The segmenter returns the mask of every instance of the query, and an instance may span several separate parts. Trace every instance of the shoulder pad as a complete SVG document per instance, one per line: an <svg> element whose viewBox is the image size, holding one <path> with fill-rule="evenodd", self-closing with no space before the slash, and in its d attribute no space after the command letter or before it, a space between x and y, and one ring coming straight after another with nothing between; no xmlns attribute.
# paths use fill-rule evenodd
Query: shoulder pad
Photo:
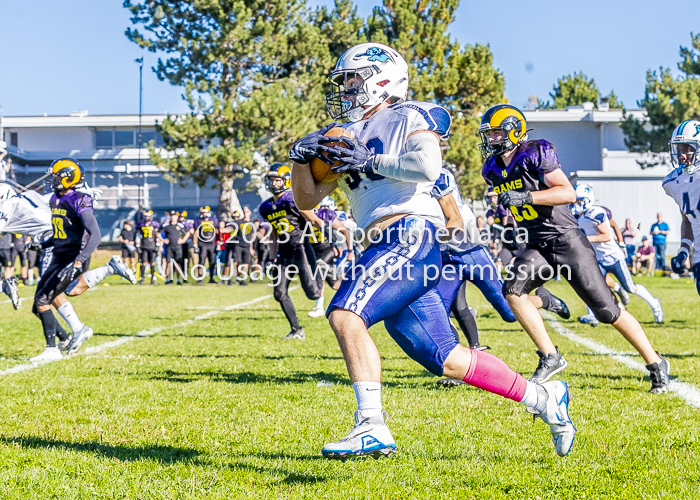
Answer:
<svg viewBox="0 0 700 500"><path fill-rule="evenodd" d="M680 170L681 169L675 169L666 175L662 181L662 186L664 186L668 183L677 180L679 176Z"/></svg>
<svg viewBox="0 0 700 500"><path fill-rule="evenodd" d="M420 116L410 133L420 130L427 130L437 133L442 140L448 140L449 136L452 119L448 111L444 108L438 105L420 101L408 101L394 106L390 109L400 112L415 112Z"/></svg>

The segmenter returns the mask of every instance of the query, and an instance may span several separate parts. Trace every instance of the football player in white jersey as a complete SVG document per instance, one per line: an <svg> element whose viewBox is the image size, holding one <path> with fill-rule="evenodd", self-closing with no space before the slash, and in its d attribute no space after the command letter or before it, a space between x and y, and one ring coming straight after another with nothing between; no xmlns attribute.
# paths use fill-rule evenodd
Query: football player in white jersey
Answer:
<svg viewBox="0 0 700 500"><path fill-rule="evenodd" d="M464 231L457 232L452 240L441 246L443 273L437 289L443 300L446 310L453 313L468 341L470 349L483 350L484 346L479 346L479 337L474 318L468 308L464 294L464 284L468 281L473 282L506 323L513 323L517 320L502 292L503 283L501 275L488 250L478 243L478 231L474 214L461 197L455 177L449 170L443 168L440 176L436 182L430 194L439 201L448 225L451 214L460 214L464 224ZM565 319L570 318L570 312L564 301L554 295L543 287L539 287L529 298L535 306L556 314ZM464 384L461 380L457 380L446 377L438 381L438 386L447 387Z"/></svg>
<svg viewBox="0 0 700 500"><path fill-rule="evenodd" d="M578 184L575 189L576 195L576 202L571 205L571 210L578 223L580 229L584 232L595 251L598 264L603 275L612 274L627 292L636 295L646 302L651 308L657 323L663 322L664 314L659 298L653 297L644 285L635 284L625 260L625 256L619 245L613 241L613 231L606 212L602 207L595 205L595 195L592 187L586 184ZM595 326L599 323L592 310L588 307L588 314L579 318L579 321Z"/></svg>
<svg viewBox="0 0 700 500"><path fill-rule="evenodd" d="M4 280L4 275L0 272L0 287L4 293L8 296L15 310L16 310L20 307L21 301L18 291L17 276L12 276ZM3 182L4 183L0 183L0 206L8 200L16 195L16 191L9 185ZM0 227L3 225L5 217L0 210Z"/></svg>
<svg viewBox="0 0 700 500"><path fill-rule="evenodd" d="M564 456L572 447L575 429L568 416L569 389L563 382L552 382L541 385L529 382L496 357L483 351L472 351L460 345L454 335L442 300L435 287L440 280L441 256L436 234L445 229L441 206L430 193L441 172L442 158L439 139L448 139L451 119L446 109L430 103L407 100L408 66L403 57L392 48L378 43L364 43L351 48L342 55L329 77L333 90L327 97L328 111L334 119L347 117L351 122L343 126L354 136L340 138L345 147L328 147L324 135L333 124L307 136L295 144L289 154L293 162L292 187L299 209L311 209L338 186L344 190L359 227L365 232L365 251L345 276L326 313L341 347L356 397L355 427L345 438L323 446L324 457L343 460L364 455L377 457L395 452L395 442L387 426L381 400L381 360L377 348L368 332L370 326L382 321L392 337L408 355L436 375L461 379L469 384L522 403L549 424L557 454ZM307 163L324 154L342 163L332 169L345 175L337 181L316 182ZM459 216L450 230L463 227Z"/></svg>
<svg viewBox="0 0 700 500"><path fill-rule="evenodd" d="M29 190L20 194L16 194L0 201L0 233L5 232L32 236L34 242L38 244L49 239L53 233L51 210L47 202L51 194L41 195L34 191ZM136 278L134 274L123 262L119 256L113 256L107 264L87 271L69 285L65 292L69 296L78 296L93 287L109 275L116 274L126 279L132 283L136 283ZM80 320L72 305L69 301L64 301L57 310L70 326L74 335L87 328ZM59 331L59 350L66 349L70 341L70 336ZM100 190L83 186L78 190L99 198ZM47 267L51 260L51 246L45 248L45 257L42 263L42 268ZM19 307L19 295L15 309ZM40 361L44 358L36 359L32 358L36 361ZM52 351L54 358L56 353Z"/></svg>
<svg viewBox="0 0 700 500"><path fill-rule="evenodd" d="M688 120L678 125L674 131L669 143L672 161L676 169L667 175L663 180L662 185L667 194L673 198L679 206L682 215L681 236L681 243L678 254L671 261L671 266L674 273L681 274L689 254L691 245L695 243L695 261L693 269L698 293L700 294L700 229L700 181L700 127L700 120Z"/></svg>

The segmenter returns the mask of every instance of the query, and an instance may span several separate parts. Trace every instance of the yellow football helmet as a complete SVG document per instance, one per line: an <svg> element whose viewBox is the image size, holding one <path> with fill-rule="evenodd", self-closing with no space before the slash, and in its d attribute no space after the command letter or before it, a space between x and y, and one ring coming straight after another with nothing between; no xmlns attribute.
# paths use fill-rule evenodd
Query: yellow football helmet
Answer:
<svg viewBox="0 0 700 500"><path fill-rule="evenodd" d="M479 147L484 158L487 158L492 155L500 155L516 147L522 142L527 140L527 126L525 117L519 109L513 106L505 104L499 104L488 109L482 117L478 132L481 138L481 142ZM504 133L500 140L489 140L488 135L488 131L500 130Z"/></svg>
<svg viewBox="0 0 700 500"><path fill-rule="evenodd" d="M200 216L205 217L207 217L211 215L211 210L209 206L205 206L200 208Z"/></svg>
<svg viewBox="0 0 700 500"><path fill-rule="evenodd" d="M268 173L265 178L267 189L273 194L279 194L291 188L291 171L290 167L283 163L276 163L271 165ZM282 187L275 187L272 181L276 178L282 178L284 182Z"/></svg>
<svg viewBox="0 0 700 500"><path fill-rule="evenodd" d="M80 187L84 181L85 171L83 165L77 159L69 158L60 158L53 161L49 168L49 172L52 176L51 181L54 192L58 192L69 189Z"/></svg>

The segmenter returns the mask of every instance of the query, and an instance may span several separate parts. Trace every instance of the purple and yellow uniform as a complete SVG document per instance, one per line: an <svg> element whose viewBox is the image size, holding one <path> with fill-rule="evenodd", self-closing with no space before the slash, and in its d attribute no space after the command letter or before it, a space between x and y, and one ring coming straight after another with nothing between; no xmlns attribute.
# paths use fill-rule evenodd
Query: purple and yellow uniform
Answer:
<svg viewBox="0 0 700 500"><path fill-rule="evenodd" d="M559 274L567 280L578 295L593 311L596 317L603 323L613 323L620 317L620 310L605 282L604 277L597 271L598 265L595 252L566 204L553 206L532 204L509 208L518 227L527 230L526 248L514 259L512 271L508 272L503 289L504 295L520 295L528 294ZM532 192L548 190L544 176L561 168L554 146L545 140L525 141L517 146L508 166L504 164L501 156L493 155L486 160L482 169L482 174L487 183L492 186L498 195L507 191Z"/></svg>
<svg viewBox="0 0 700 500"><path fill-rule="evenodd" d="M297 207L294 201L292 190L287 190L276 201L273 197L263 202L258 209L261 216L270 223L276 235L277 245L277 254L276 265L272 268L277 274L273 280L276 284L274 288L274 299L280 303L281 307L293 330L300 328L295 308L288 294L289 281L293 275L287 267L295 266L298 272L302 288L309 300L317 300L321 295L321 288L323 284L321 273L313 273L311 262L315 263L315 255L309 242L304 237L304 230L308 222Z"/></svg>
<svg viewBox="0 0 700 500"><path fill-rule="evenodd" d="M160 224L155 221L145 221L137 224L136 228L137 234L140 234L141 244L140 242L141 256L140 258L142 263L154 263L157 252L157 248L156 241L158 233L160 229Z"/></svg>
<svg viewBox="0 0 700 500"><path fill-rule="evenodd" d="M101 237L100 231L93 210L93 200L89 195L69 189L63 196L56 193L52 196L49 203L52 215L53 235L52 239L47 243L52 245L52 255L37 286L35 296L34 307L50 305L58 295L64 292L71 283L60 279L59 274L64 268L76 261L83 264L83 269L87 269L86 262L99 244Z"/></svg>
<svg viewBox="0 0 700 500"><path fill-rule="evenodd" d="M544 175L561 167L554 146L545 140L535 140L522 143L518 148L509 165L505 166L501 157L493 155L487 159L482 169L482 175L488 184L492 186L497 194L507 191L536 191L548 189L544 181ZM510 211L518 226L528 231L529 243L538 243L554 239L572 230L579 228L567 205L548 206L542 205L527 204L520 208L510 207Z"/></svg>

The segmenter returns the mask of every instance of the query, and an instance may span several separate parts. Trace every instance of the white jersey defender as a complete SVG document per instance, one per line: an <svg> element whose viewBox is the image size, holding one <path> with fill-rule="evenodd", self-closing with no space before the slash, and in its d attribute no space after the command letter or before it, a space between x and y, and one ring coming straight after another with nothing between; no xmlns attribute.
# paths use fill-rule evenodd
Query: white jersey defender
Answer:
<svg viewBox="0 0 700 500"><path fill-rule="evenodd" d="M588 236L594 236L599 234L598 226L602 224L607 228L608 234L612 235L613 233L608 216L602 207L595 205L581 215L578 219L579 228ZM620 247L611 239L607 242L593 242L591 243L596 253L596 258L599 263L604 266L611 266L620 260L624 261L625 257Z"/></svg>
<svg viewBox="0 0 700 500"><path fill-rule="evenodd" d="M692 173L685 173L682 169L678 168L667 175L663 180L662 185L667 195L673 198L679 206L682 213L686 215L691 224L695 248L695 264L700 263L700 228L700 171Z"/></svg>
<svg viewBox="0 0 700 500"><path fill-rule="evenodd" d="M365 229L374 221L386 216L401 213L412 215L427 219L437 227L445 226L441 209L437 201L430 195L434 182L407 182L388 178L378 174L351 173L339 180L339 185L345 193L352 207L354 217L360 228ZM451 117L445 109L437 105L419 101L406 101L381 110L366 120L344 124L344 128L376 154L385 154L397 157L406 153L406 143L410 135L416 132L429 131L436 133L441 139L448 139L451 122Z"/></svg>

